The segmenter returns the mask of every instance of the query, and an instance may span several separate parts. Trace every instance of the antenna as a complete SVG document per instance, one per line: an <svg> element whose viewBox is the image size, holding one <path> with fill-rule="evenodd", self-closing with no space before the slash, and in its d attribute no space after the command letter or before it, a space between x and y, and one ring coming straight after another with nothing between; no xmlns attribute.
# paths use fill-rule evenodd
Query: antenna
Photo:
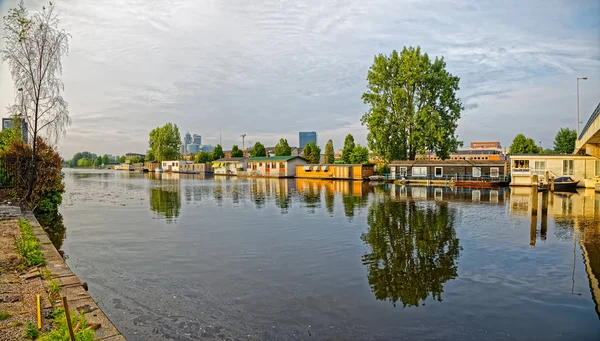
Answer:
<svg viewBox="0 0 600 341"><path fill-rule="evenodd" d="M243 135L239 135L241 136L243 141L243 145L242 149L246 148L245 147L245 136L246 138L247 134L241 134Z"/></svg>

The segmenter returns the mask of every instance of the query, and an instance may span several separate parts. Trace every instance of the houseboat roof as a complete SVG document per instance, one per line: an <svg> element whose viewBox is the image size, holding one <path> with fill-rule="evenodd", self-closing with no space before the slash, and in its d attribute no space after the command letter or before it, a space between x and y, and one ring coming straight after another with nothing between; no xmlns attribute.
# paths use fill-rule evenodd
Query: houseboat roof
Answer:
<svg viewBox="0 0 600 341"><path fill-rule="evenodd" d="M300 156L276 156L272 157L255 157L247 159L248 162L254 162L269 161L276 162L289 161L296 158L299 158L305 161L309 161L305 158Z"/></svg>
<svg viewBox="0 0 600 341"><path fill-rule="evenodd" d="M588 155L568 154L550 153L552 154L509 154L508 157L512 158L517 157L521 158L525 157L538 158L555 157L566 158L588 158L593 159L596 157Z"/></svg>
<svg viewBox="0 0 600 341"><path fill-rule="evenodd" d="M223 163L224 162L236 162L245 161L246 159L247 158L239 157L233 157L231 158L222 158L214 161L212 161L216 163L217 162Z"/></svg>
<svg viewBox="0 0 600 341"><path fill-rule="evenodd" d="M388 164L393 165L409 165L413 166L428 165L490 165L502 165L507 161L503 160L458 160L448 159L446 160L400 160L392 161Z"/></svg>

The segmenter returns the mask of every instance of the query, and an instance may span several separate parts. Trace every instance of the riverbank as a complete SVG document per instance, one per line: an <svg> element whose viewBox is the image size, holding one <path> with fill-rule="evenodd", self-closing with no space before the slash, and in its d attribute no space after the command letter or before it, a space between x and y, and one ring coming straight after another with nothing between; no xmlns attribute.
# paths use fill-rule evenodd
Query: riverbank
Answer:
<svg viewBox="0 0 600 341"><path fill-rule="evenodd" d="M42 327L40 332L48 332L52 326L51 313L55 307L60 307L60 297L67 297L69 307L71 312L82 312L89 326L95 330L95 338L99 340L116 341L125 339L86 291L87 284L83 283L70 269L41 226L31 211L14 206L0 206L0 275L0 315L4 319L0 321L0 340L22 340L27 333L35 333L33 329L37 330L38 320L37 295L39 295L41 312L39 317ZM45 266L26 267L21 257L15 251L15 240L23 235L18 225L18 219L28 220L32 231L39 241L40 249L44 256Z"/></svg>

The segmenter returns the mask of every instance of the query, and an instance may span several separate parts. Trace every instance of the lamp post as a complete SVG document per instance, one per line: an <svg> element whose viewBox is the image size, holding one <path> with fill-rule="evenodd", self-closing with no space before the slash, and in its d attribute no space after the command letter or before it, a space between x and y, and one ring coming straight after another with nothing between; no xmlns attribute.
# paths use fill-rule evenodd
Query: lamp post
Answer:
<svg viewBox="0 0 600 341"><path fill-rule="evenodd" d="M586 80L589 78L585 77L578 77L577 80L577 138L579 138L580 129L579 128L580 121L579 112L579 80Z"/></svg>

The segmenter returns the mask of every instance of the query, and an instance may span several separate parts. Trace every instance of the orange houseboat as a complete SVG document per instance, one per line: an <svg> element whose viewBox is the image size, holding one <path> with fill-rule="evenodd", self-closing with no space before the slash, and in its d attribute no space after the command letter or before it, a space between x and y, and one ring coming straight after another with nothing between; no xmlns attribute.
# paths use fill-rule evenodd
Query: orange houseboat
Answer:
<svg viewBox="0 0 600 341"><path fill-rule="evenodd" d="M306 165L300 165L296 166L296 178L328 179L360 180L368 179L368 177L374 175L374 164L326 164L310 165Z"/></svg>

